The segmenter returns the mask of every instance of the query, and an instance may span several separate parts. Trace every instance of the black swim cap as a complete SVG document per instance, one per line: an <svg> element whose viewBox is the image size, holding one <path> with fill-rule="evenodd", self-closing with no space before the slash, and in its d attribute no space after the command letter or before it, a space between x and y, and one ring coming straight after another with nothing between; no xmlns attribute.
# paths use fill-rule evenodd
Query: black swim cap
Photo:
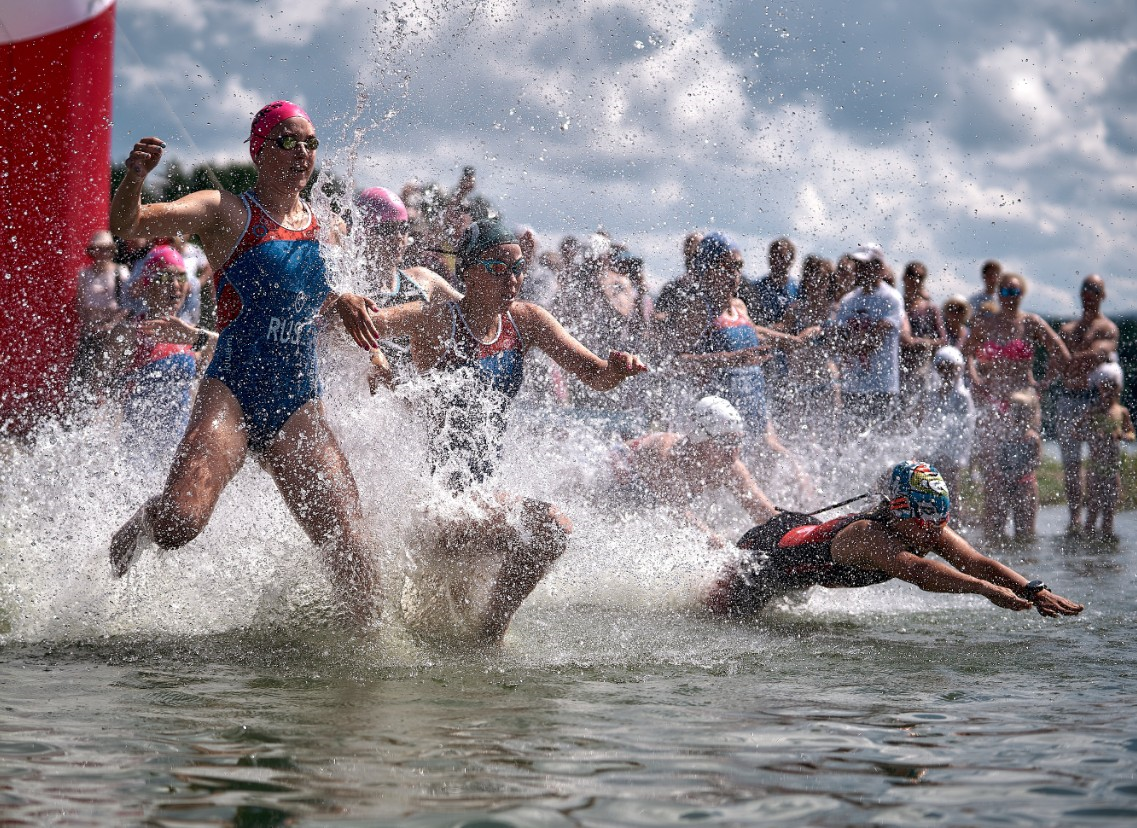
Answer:
<svg viewBox="0 0 1137 828"><path fill-rule="evenodd" d="M468 226L456 251L459 264L458 271L464 271L478 255L490 248L505 244L519 244L518 237L498 218L493 217L476 220Z"/></svg>

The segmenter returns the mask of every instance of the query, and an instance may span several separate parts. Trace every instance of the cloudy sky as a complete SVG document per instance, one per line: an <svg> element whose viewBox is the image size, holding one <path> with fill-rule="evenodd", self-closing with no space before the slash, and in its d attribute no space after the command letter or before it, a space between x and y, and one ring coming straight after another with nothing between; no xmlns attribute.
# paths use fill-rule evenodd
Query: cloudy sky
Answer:
<svg viewBox="0 0 1137 828"><path fill-rule="evenodd" d="M674 277L681 236L691 229L725 229L743 246L752 276L764 271L764 249L777 235L790 235L801 250L833 257L863 241L879 241L897 267L916 257L928 264L934 297L976 290L981 260L996 257L1032 281L1026 307L1043 313L1072 314L1081 276L1099 271L1111 287L1107 311L1137 313L1137 35L1137 14L1130 0L1073 3L1068 0L1013 0L929 5L887 0L811 3L668 0L409 0L405 2L202 0L118 0L114 155L121 160L139 135L160 134L185 163L244 157L249 116L269 100L285 97L305 105L322 136L321 161L360 186L398 186L411 177L453 183L466 163L478 167L479 187L513 223L530 225L551 242L603 226L646 258L657 280Z"/></svg>

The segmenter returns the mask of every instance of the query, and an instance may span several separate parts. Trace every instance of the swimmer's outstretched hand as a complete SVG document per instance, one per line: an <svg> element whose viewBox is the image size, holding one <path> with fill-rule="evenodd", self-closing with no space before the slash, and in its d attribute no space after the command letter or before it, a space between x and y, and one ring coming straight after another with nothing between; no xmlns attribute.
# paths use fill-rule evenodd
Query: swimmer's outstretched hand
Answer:
<svg viewBox="0 0 1137 828"><path fill-rule="evenodd" d="M611 351L608 357L607 364L608 370L621 380L647 371L648 367L637 355L621 351Z"/></svg>
<svg viewBox="0 0 1137 828"><path fill-rule="evenodd" d="M1084 606L1044 589L1035 596L1033 602L1035 607L1040 614L1047 617L1056 617L1060 615L1075 615L1083 612Z"/></svg>
<svg viewBox="0 0 1137 828"><path fill-rule="evenodd" d="M984 594L995 605L1003 608L1018 611L1030 609L1032 603L1026 599L1020 597L1010 590L1004 587L992 584L988 584L989 588Z"/></svg>
<svg viewBox="0 0 1137 828"><path fill-rule="evenodd" d="M379 333L370 315L381 310L375 302L365 297L350 293L343 293L334 299L334 305L347 331L359 347L370 351L379 347Z"/></svg>
<svg viewBox="0 0 1137 828"><path fill-rule="evenodd" d="M160 161L166 145L164 141L156 137L146 137L139 140L134 146L125 164L128 170L139 176L144 177L154 170Z"/></svg>

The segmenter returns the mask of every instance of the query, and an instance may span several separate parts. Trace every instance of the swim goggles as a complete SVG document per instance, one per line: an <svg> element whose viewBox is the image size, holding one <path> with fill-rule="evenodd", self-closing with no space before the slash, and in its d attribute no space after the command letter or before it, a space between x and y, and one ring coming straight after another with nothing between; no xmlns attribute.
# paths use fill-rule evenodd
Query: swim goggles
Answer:
<svg viewBox="0 0 1137 828"><path fill-rule="evenodd" d="M495 276L504 277L509 274L519 276L524 275L527 265L525 258L519 258L511 264L499 260L489 259L479 259L475 260L477 264L481 265L486 271Z"/></svg>
<svg viewBox="0 0 1137 828"><path fill-rule="evenodd" d="M276 145L284 150L289 151L293 150L302 145L310 152L315 152L319 145L319 140L315 136L302 140L293 135L280 135L275 140Z"/></svg>

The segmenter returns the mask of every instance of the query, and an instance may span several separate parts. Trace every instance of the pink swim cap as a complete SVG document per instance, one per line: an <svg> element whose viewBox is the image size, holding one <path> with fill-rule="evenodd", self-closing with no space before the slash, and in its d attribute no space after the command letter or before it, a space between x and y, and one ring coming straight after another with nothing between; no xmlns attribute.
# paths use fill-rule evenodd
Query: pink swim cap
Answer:
<svg viewBox="0 0 1137 828"><path fill-rule="evenodd" d="M185 273L185 265L183 257L177 250L165 245L158 245L153 248L144 259L139 278L144 279L150 279L162 271L175 270Z"/></svg>
<svg viewBox="0 0 1137 828"><path fill-rule="evenodd" d="M251 127L250 135L247 140L250 145L250 154L255 163L269 133L281 122L293 117L301 117L311 123L311 119L303 109L294 103L284 100L279 100L266 105L254 116Z"/></svg>
<svg viewBox="0 0 1137 828"><path fill-rule="evenodd" d="M356 196L355 203L360 212L361 219L369 223L384 222L408 222L408 212L402 200L394 193L382 187L373 187L365 190Z"/></svg>

